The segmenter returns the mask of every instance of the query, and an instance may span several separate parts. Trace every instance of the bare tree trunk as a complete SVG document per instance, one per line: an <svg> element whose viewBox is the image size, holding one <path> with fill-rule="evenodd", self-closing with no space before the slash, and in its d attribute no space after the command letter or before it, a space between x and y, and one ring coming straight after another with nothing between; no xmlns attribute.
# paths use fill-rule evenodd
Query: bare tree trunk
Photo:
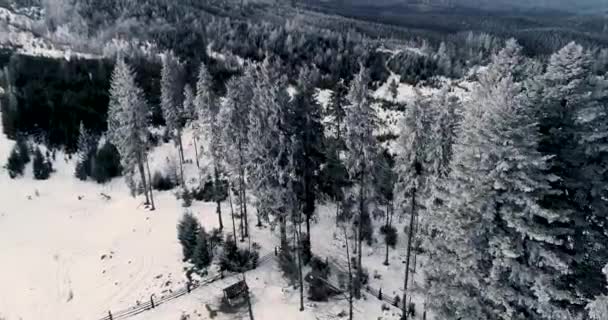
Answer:
<svg viewBox="0 0 608 320"><path fill-rule="evenodd" d="M391 217L392 213L390 209L390 203L391 202L387 203L386 212L386 220L385 227L386 225L385 232L385 242L386 248L384 265L387 266L389 265L389 244L386 238L386 236L388 232L388 230L391 225Z"/></svg>
<svg viewBox="0 0 608 320"><path fill-rule="evenodd" d="M346 228L344 228L344 232L346 249L347 260L348 270L349 279L348 286L349 295L348 299L349 303L349 320L353 320L353 280L351 262L349 248L348 239L348 235L346 231Z"/></svg>
<svg viewBox="0 0 608 320"><path fill-rule="evenodd" d="M337 225L339 221L339 217L340 203L337 197L336 198L335 200L336 204L336 225Z"/></svg>
<svg viewBox="0 0 608 320"><path fill-rule="evenodd" d="M146 182L146 173L144 167L144 155L140 154L137 160L138 164L138 168L142 182L144 191L145 198L145 202L144 205L147 205L146 206L150 204L148 193L149 192L147 183Z"/></svg>
<svg viewBox="0 0 608 320"><path fill-rule="evenodd" d="M257 224L256 226L260 228L263 226L261 219L261 211L259 207L259 205L256 209Z"/></svg>
<svg viewBox="0 0 608 320"><path fill-rule="evenodd" d="M242 241L244 241L244 237L248 237L248 230L247 208L246 189L244 175L244 164L242 146L241 141L238 142L239 162L239 176L240 192L241 202L242 222L244 219L244 230L242 233Z"/></svg>
<svg viewBox="0 0 608 320"><path fill-rule="evenodd" d="M409 269L411 253L412 242L413 234L413 230L416 212L416 187L412 191L412 195L411 214L409 227L408 234L408 243L406 257L405 273L404 286L404 290L402 304L402 319L407 320L408 316L407 311L407 294L409 279Z"/></svg>
<svg viewBox="0 0 608 320"><path fill-rule="evenodd" d="M296 239L298 267L299 280L300 302L300 311L304 311L303 283L302 264L302 252L301 229L301 217L300 212L297 208L298 214L298 220L296 224L295 212L293 213L294 217L294 227L296 235Z"/></svg>
<svg viewBox="0 0 608 320"><path fill-rule="evenodd" d="M176 139L178 144L180 156L181 162L184 163L185 161L184 153L183 149L182 136L181 129L179 129L177 130Z"/></svg>
<svg viewBox="0 0 608 320"><path fill-rule="evenodd" d="M217 166L217 164L214 164L214 195L216 202L217 206L216 207L216 212L218 216L219 224L219 230L222 231L223 229L223 224L221 212L221 204L219 192L219 172Z"/></svg>
<svg viewBox="0 0 608 320"><path fill-rule="evenodd" d="M282 216L278 219L280 219L279 223L280 231L280 244L282 252L287 252L288 248L287 233L286 219Z"/></svg>
<svg viewBox="0 0 608 320"><path fill-rule="evenodd" d="M362 268L362 248L363 236L362 238L363 225L362 220L365 207L364 200L365 202L364 191L364 175L362 171L360 183L359 206L358 236L357 240L358 242L357 263L357 286L355 291L355 295L358 300L361 296L361 290L363 273Z"/></svg>
<svg viewBox="0 0 608 320"><path fill-rule="evenodd" d="M151 205L151 206L150 210L153 211L155 210L155 205L153 196L153 192L151 182L151 176L148 159L149 158L145 157L146 164L148 175L148 181Z"/></svg>
<svg viewBox="0 0 608 320"><path fill-rule="evenodd" d="M233 234L235 245L237 244L237 235L235 222L233 205L232 202L232 190L231 185L230 183L228 193L230 206L232 223L233 229Z"/></svg>
<svg viewBox="0 0 608 320"><path fill-rule="evenodd" d="M195 151L195 159L197 167L199 170L200 173L200 164L199 159L198 148L196 140L197 140L195 136L193 136L193 143Z"/></svg>

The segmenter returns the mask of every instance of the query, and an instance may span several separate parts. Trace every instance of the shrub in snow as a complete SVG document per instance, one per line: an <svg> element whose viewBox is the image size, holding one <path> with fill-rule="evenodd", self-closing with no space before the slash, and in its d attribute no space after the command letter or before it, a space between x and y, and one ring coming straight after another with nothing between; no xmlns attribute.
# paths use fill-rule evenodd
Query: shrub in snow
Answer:
<svg viewBox="0 0 608 320"><path fill-rule="evenodd" d="M33 174L35 179L40 180L45 180L49 178L52 171L52 165L50 161L46 158L37 147L34 153L33 166Z"/></svg>
<svg viewBox="0 0 608 320"><path fill-rule="evenodd" d="M186 188L185 187L182 193L182 199L183 201L181 206L186 208L191 206L192 205L193 197L191 192Z"/></svg>
<svg viewBox="0 0 608 320"><path fill-rule="evenodd" d="M197 245L197 238L200 227L198 220L190 213L186 213L182 218L178 224L177 228L178 236L178 240L182 246L183 258L183 262L191 259L194 253L194 251Z"/></svg>
<svg viewBox="0 0 608 320"><path fill-rule="evenodd" d="M19 154L21 158L21 161L25 164L29 163L31 159L30 156L30 149L27 142L24 138L20 137L18 137L16 143L16 147Z"/></svg>
<svg viewBox="0 0 608 320"><path fill-rule="evenodd" d="M23 174L23 171L26 163L24 163L20 154L16 145L12 150L10 154L6 164L5 167L7 169L9 176L13 179Z"/></svg>
<svg viewBox="0 0 608 320"><path fill-rule="evenodd" d="M385 225L380 228L380 232L384 235L385 239L385 243L392 247L393 249L396 246L398 237L397 230L395 227Z"/></svg>
<svg viewBox="0 0 608 320"><path fill-rule="evenodd" d="M175 185L174 181L168 176L164 175L161 172L157 171L153 174L152 181L152 185L153 189L161 191L165 191L173 189Z"/></svg>
<svg viewBox="0 0 608 320"><path fill-rule="evenodd" d="M289 247L285 250L281 250L279 254L279 266L285 278L291 283L296 283L299 279L299 271L297 261L297 257L295 253L295 249L293 250Z"/></svg>
<svg viewBox="0 0 608 320"><path fill-rule="evenodd" d="M259 253L255 250L243 249L239 249L231 236L227 236L224 245L224 249L220 257L220 269L232 272L242 272L256 268L259 257Z"/></svg>
<svg viewBox="0 0 608 320"><path fill-rule="evenodd" d="M92 177L99 183L104 183L115 177L121 176L122 171L122 167L120 163L120 156L117 149L114 145L107 141L97 152L92 162L91 167L92 165L91 171Z"/></svg>
<svg viewBox="0 0 608 320"><path fill-rule="evenodd" d="M202 271L206 269L211 263L213 255L212 254L212 249L209 241L209 237L207 233L203 227L200 227L196 239L196 245L195 245L191 260L197 270Z"/></svg>
<svg viewBox="0 0 608 320"><path fill-rule="evenodd" d="M310 281L309 289L308 291L309 299L313 301L327 301L330 296L336 293L335 291L327 285L327 280L330 274L329 264L316 257L313 257L310 262L311 267L312 269L309 275Z"/></svg>
<svg viewBox="0 0 608 320"><path fill-rule="evenodd" d="M193 196L197 201L211 202L218 201L214 195L215 190L214 187L214 181L211 177L207 177L206 181L200 186L192 191ZM228 182L225 180L220 180L218 194L219 200L222 201L226 200L228 196Z"/></svg>

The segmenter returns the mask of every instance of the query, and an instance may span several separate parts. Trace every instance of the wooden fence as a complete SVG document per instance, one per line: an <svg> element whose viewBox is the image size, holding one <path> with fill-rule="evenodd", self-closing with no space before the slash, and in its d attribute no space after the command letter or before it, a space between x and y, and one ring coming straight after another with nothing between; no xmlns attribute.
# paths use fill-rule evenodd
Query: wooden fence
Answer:
<svg viewBox="0 0 608 320"><path fill-rule="evenodd" d="M199 288L204 287L218 280L233 277L240 274L236 273L227 274L225 273L223 277L220 273L201 282L188 285L188 284L183 288L169 294L158 299L154 299L152 295L149 301L115 312L109 311L107 315L97 320L116 320L125 319L155 308L160 305L176 299L190 293ZM274 258L274 253L269 253L260 257L256 267L269 261Z"/></svg>

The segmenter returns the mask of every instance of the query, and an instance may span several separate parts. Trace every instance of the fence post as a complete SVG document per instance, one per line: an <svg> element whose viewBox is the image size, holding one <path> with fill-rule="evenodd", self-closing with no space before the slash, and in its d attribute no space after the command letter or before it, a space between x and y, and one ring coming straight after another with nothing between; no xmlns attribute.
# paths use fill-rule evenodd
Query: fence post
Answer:
<svg viewBox="0 0 608 320"><path fill-rule="evenodd" d="M151 308L154 309L155 307L154 301L153 298L154 294L153 293L150 297L151 304Z"/></svg>
<svg viewBox="0 0 608 320"><path fill-rule="evenodd" d="M109 320L113 320L113 317L111 311L108 311Z"/></svg>
<svg viewBox="0 0 608 320"><path fill-rule="evenodd" d="M186 283L187 292L190 293L191 293L191 285L189 281Z"/></svg>

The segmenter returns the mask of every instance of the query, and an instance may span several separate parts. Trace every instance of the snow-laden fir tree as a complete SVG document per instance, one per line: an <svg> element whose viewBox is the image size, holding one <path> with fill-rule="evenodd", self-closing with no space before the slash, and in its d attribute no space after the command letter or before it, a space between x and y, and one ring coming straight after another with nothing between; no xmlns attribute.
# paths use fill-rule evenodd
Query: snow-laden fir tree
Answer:
<svg viewBox="0 0 608 320"><path fill-rule="evenodd" d="M197 83L197 95L194 101L198 114L195 127L199 129L195 135L200 134L200 138L205 141L212 161L213 189L214 196L213 197L216 203L216 212L218 216L219 224L219 229L223 230L223 224L221 210L221 198L220 193L221 177L224 153L224 145L222 139L222 127L219 116L220 111L219 102L211 90L211 78L205 65L201 64L199 71L199 77Z"/></svg>
<svg viewBox="0 0 608 320"><path fill-rule="evenodd" d="M142 90L136 85L134 72L123 59L118 58L112 73L108 113L108 137L110 141L117 149L120 154L124 177L133 195L138 191L136 173L138 172L145 196L146 204L150 203L151 190L147 182L144 166L147 159L149 112Z"/></svg>
<svg viewBox="0 0 608 320"><path fill-rule="evenodd" d="M184 99L182 108L184 112L184 120L190 123L194 134L192 135L194 151L195 151L195 161L198 169L200 172L199 146L198 148L197 138L201 133L200 125L197 120L198 120L198 115L196 106L195 101L196 95L189 83L184 86L184 94L183 92Z"/></svg>
<svg viewBox="0 0 608 320"><path fill-rule="evenodd" d="M407 110L401 126L401 131L398 146L395 168L397 175L397 181L395 185L395 195L399 209L403 216L409 215L409 225L408 229L404 284L404 295L402 301L402 313L407 314L406 308L409 283L411 281L410 272L412 261L411 257L414 237L417 230L418 215L424 201L428 196L428 181L433 169L431 163L431 151L435 142L431 131L431 126L435 117L430 98L423 96L417 91L415 100Z"/></svg>
<svg viewBox="0 0 608 320"><path fill-rule="evenodd" d="M347 98L350 104L345 110L345 125L346 131L344 136L346 151L345 165L348 170L351 180L355 183L358 190L358 224L357 277L356 296L360 298L360 293L362 277L362 232L364 215L369 215L370 200L373 199L373 176L380 153L380 145L374 134L378 126L378 118L369 95L369 75L367 69L362 68L352 81Z"/></svg>
<svg viewBox="0 0 608 320"><path fill-rule="evenodd" d="M182 68L179 62L171 52L166 52L162 58L161 81L160 87L161 89L161 109L166 125L166 130L172 138L179 151L180 165L180 173L182 185L185 188L185 181L183 171L183 165L184 159L182 139L182 131L184 123L183 97Z"/></svg>
<svg viewBox="0 0 608 320"><path fill-rule="evenodd" d="M225 147L225 154L226 170L231 182L230 184L235 187L236 195L235 202L240 213L241 237L242 242L248 234L247 198L246 181L249 142L250 136L249 132L250 128L250 111L252 107L254 80L252 67L248 67L242 76L230 79L227 84L227 92L219 114L222 142Z"/></svg>
<svg viewBox="0 0 608 320"><path fill-rule="evenodd" d="M540 113L541 140L539 150L544 154L551 157L546 174L552 177L551 184L551 192L543 196L543 206L565 217L570 217L567 224L561 226L564 231L562 238L569 252L576 252L570 264L571 274L563 275L560 279L562 286L570 288L569 295L558 300L575 313L581 313L586 300L601 294L606 294L606 289L602 284L601 269L608 261L606 210L606 187L608 180L606 172L606 138L608 134L606 123L606 91L601 79L594 77L591 72L591 56L583 47L574 43L570 43L550 57L546 72L541 76Z"/></svg>
<svg viewBox="0 0 608 320"><path fill-rule="evenodd" d="M338 141L338 145L342 146L342 136L344 123L345 113L345 108L348 103L347 96L349 87L345 84L344 79L340 79L334 88L332 93L328 104L325 111L327 116L330 120L329 125L332 132L335 136Z"/></svg>
<svg viewBox="0 0 608 320"><path fill-rule="evenodd" d="M443 229L437 224L441 236L433 238L428 254L438 262L427 269L430 286L430 300L439 313L448 317L456 315L468 319L571 319L571 315L562 302L572 296L560 287L559 278L570 273L567 263L569 259L563 237L563 224L568 222L568 217L540 206L542 195L550 191L549 181L551 177L545 174L547 158L538 151L540 141L535 109L531 105L525 81L515 81L513 75L518 73L505 67L512 61L520 61L521 49L508 44L493 60L487 71L480 76L480 82L473 92L473 97L465 104L463 125L454 150L454 158L448 183L448 196L444 205L436 209L435 219L443 219ZM522 64L510 64L518 69Z"/></svg>
<svg viewBox="0 0 608 320"><path fill-rule="evenodd" d="M279 223L281 249L287 252L288 247L287 236L287 224L290 212L286 202L292 196L284 184L287 180L281 180L281 175L285 172L284 168L288 163L291 150L289 138L286 134L288 127L287 117L289 110L289 96L287 92L287 81L280 71L280 61L268 58L260 65L256 75L252 108L249 113L248 169L250 185L256 199L260 214L266 217L272 217L274 223Z"/></svg>
<svg viewBox="0 0 608 320"><path fill-rule="evenodd" d="M603 320L608 314L608 295L601 294L603 295L598 296L586 306L589 318L592 320ZM605 277L605 284L608 288L608 263L602 271L602 272Z"/></svg>
<svg viewBox="0 0 608 320"><path fill-rule="evenodd" d="M307 243L307 250L310 250L310 222L315 212L319 183L319 171L324 159L323 139L324 129L322 122L321 106L316 99L316 89L315 85L319 78L319 71L315 68L304 67L300 71L297 82L296 92L291 103L291 110L289 118L289 133L292 137L294 166L295 170L294 174L297 180L294 191L297 192L299 205L305 218L306 228L305 242ZM309 251L306 256L311 256Z"/></svg>

